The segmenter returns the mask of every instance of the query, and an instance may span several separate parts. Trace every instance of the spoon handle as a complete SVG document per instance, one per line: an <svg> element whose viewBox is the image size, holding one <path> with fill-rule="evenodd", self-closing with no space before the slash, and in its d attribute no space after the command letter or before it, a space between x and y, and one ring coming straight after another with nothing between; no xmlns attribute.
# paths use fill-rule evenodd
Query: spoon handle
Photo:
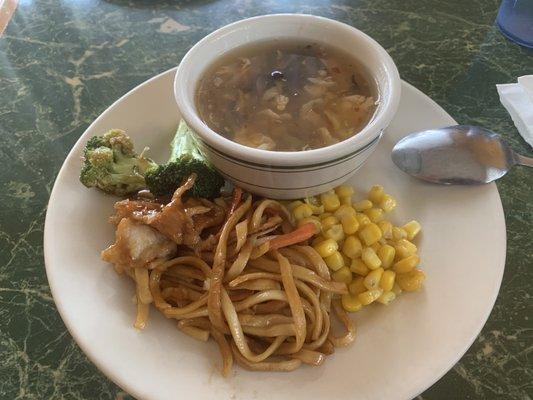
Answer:
<svg viewBox="0 0 533 400"><path fill-rule="evenodd" d="M515 154L516 158L517 164L524 166L533 167L533 158L524 156L519 154Z"/></svg>

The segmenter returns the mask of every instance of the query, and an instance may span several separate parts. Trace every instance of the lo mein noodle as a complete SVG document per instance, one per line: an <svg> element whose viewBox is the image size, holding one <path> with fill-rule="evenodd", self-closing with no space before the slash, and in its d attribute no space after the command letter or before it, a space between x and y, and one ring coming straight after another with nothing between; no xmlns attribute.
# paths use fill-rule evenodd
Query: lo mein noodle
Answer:
<svg viewBox="0 0 533 400"><path fill-rule="evenodd" d="M116 242L102 253L103 259L115 264L116 271L129 277L135 282L137 310L134 326L141 330L147 325L151 304L167 318L174 319L182 332L204 343L211 338L218 344L223 363L222 374L229 375L234 362L249 370L262 371L292 371L302 364L321 365L326 356L333 353L335 347L349 345L355 339L355 327L340 304L338 296L347 293L346 284L332 281L329 270L323 260L307 242L315 232L312 223L295 229L291 215L281 203L268 199L256 199L236 188L232 197L220 198L212 202L205 199L180 199L196 179L192 175L167 204L149 199L125 200L114 205L118 213L110 220L117 225ZM338 317L346 332L336 336L331 329L331 315Z"/></svg>

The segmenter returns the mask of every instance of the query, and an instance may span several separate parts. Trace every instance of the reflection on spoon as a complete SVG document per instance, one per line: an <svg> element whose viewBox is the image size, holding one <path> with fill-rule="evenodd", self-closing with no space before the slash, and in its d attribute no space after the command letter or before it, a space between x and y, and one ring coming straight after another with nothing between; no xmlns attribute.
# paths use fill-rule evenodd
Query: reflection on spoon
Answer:
<svg viewBox="0 0 533 400"><path fill-rule="evenodd" d="M399 141L392 150L392 160L401 170L417 178L427 181L440 184L479 184L491 182L503 176L516 164L533 167L533 158L522 156L516 153L495 133L485 128L467 125L456 125L448 127L428 130L410 134Z"/></svg>

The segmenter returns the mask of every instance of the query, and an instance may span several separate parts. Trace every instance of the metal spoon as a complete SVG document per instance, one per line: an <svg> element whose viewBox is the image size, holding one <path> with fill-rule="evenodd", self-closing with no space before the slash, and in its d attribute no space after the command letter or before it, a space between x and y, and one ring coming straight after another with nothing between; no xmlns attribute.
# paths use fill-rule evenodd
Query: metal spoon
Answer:
<svg viewBox="0 0 533 400"><path fill-rule="evenodd" d="M410 134L399 141L392 150L392 160L401 170L417 178L439 184L476 184L489 183L503 176L515 165L520 165L533 167L533 158L526 157L516 153L495 133L489 130L478 126L462 125L457 125L448 127L428 130Z"/></svg>

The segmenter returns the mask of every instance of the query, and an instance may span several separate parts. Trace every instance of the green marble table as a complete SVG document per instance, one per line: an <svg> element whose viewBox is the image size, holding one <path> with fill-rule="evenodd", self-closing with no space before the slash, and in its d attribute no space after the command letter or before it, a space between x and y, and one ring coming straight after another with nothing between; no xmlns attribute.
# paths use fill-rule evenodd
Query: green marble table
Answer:
<svg viewBox="0 0 533 400"><path fill-rule="evenodd" d="M531 148L521 139L499 101L494 84L516 81L517 76L533 72L533 53L506 41L494 26L499 0L398 0L222 1L21 0L0 41L0 286L0 399L122 399L130 397L100 373L87 359L67 332L55 308L46 279L43 258L43 227L47 201L56 175L68 151L90 123L117 98L146 79L176 65L194 43L212 30L235 20L255 15L280 12L300 12L322 15L354 25L376 38L390 53L398 65L402 77L432 97L460 122L487 126L502 134L516 150L531 156ZM478 339L455 367L417 399L509 399L524 400L533 398L532 338L533 226L533 171L517 168L498 182L506 217L508 241L507 265L502 286L494 310Z"/></svg>

